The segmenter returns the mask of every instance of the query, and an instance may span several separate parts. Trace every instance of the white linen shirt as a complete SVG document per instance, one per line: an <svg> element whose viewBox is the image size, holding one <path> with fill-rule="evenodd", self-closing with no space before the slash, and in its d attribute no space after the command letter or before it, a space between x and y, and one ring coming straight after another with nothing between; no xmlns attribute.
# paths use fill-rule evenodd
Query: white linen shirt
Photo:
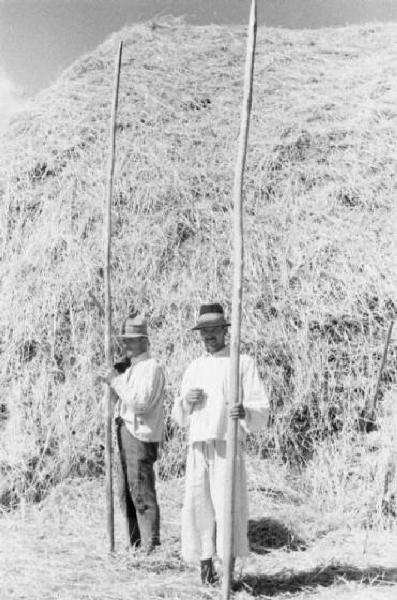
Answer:
<svg viewBox="0 0 397 600"><path fill-rule="evenodd" d="M131 361L131 365L126 371L113 379L111 386L119 398L118 413L123 420L129 432L138 439L145 442L161 442L163 434L164 411L162 398L165 380L163 369L146 351Z"/></svg>
<svg viewBox="0 0 397 600"><path fill-rule="evenodd" d="M227 347L212 355L207 354L196 359L187 367L182 380L180 396L175 401L172 412L172 416L181 427L189 426L189 445L199 441L220 440L226 440L227 434L227 423L230 400L230 349ZM269 412L269 401L254 361L250 356L243 354L240 358L240 400L244 405L246 415L244 419L239 420L239 439L244 441L246 433L260 430L266 426ZM204 402L194 405L191 413L184 400L188 391L193 388L199 388L203 389L205 396Z"/></svg>

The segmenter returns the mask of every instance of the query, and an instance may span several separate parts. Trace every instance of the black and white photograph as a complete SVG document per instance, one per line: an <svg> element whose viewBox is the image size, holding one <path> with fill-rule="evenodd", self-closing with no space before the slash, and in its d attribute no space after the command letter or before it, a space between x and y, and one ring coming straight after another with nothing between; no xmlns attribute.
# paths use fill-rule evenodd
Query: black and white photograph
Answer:
<svg viewBox="0 0 397 600"><path fill-rule="evenodd" d="M397 0L0 0L0 600L397 600Z"/></svg>

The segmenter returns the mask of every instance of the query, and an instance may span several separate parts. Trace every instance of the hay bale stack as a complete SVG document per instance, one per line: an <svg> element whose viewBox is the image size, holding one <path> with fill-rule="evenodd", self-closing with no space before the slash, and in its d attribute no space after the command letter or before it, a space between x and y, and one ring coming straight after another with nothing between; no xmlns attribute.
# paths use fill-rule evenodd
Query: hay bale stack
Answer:
<svg viewBox="0 0 397 600"><path fill-rule="evenodd" d="M231 194L242 88L245 34L241 28L195 27L169 21L166 27L138 25L121 31L67 69L53 86L41 92L26 110L14 117L3 137L0 164L1 311L0 385L7 412L23 415L23 432L29 450L18 465L21 481L15 496L42 491L69 474L95 474L103 469L102 388L94 383L95 369L103 360L101 315L90 294L102 301L102 221L113 66L118 40L124 39L114 206L113 287L116 326L132 304L149 315L154 353L168 366L167 410L186 364L198 351L198 343L188 330L199 302L216 298L230 308L231 271L230 258ZM393 74L397 26L374 26L318 31L259 30L253 113L246 176L246 257L243 334L244 348L255 355L269 387L274 409L273 428L254 442L262 449L274 448L286 456L300 452L300 443L290 426L295 414L309 414L308 429L332 430L336 416L346 423L372 392L387 322L396 315L393 234L395 175L396 80ZM162 473L170 474L181 471L181 437L170 438L162 459ZM5 473L15 442L3 436L0 463ZM392 347L390 360L396 362L396 347Z"/></svg>

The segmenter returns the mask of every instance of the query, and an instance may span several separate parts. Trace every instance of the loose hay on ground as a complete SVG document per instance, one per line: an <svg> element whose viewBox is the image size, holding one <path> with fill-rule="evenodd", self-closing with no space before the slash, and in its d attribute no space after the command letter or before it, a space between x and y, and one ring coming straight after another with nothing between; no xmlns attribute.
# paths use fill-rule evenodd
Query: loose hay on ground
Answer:
<svg viewBox="0 0 397 600"><path fill-rule="evenodd" d="M149 557L144 557L138 552L126 552L123 546L123 521L116 505L116 551L113 556L109 555L105 526L104 484L99 481L71 481L58 486L41 505L21 507L13 514L5 515L0 521L0 538L7 541L0 546L0 571L2 575L2 600L73 600L123 600L132 597L136 600L219 598L219 590L201 588L197 566L186 566L180 558L179 522L183 480L160 482L158 487L162 513L162 547ZM238 562L238 575L236 597L244 600L253 596L286 598L329 598L327 588L350 600L360 591L363 598L382 599L385 585L397 592L397 532L345 530L331 533L303 548L286 544L282 547L273 546L271 538L262 542L268 549L265 553L252 552L247 559ZM277 502L268 504L268 515L273 513ZM289 507L292 515L296 506L293 502Z"/></svg>

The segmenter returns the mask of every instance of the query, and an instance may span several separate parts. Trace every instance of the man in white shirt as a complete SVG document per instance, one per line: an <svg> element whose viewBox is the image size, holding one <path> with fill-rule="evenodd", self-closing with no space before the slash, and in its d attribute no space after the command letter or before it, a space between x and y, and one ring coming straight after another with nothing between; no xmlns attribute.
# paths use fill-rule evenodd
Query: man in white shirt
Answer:
<svg viewBox="0 0 397 600"><path fill-rule="evenodd" d="M163 391L165 380L163 370L156 360L150 357L148 350L147 322L141 316L127 317L123 324L122 332L118 339L124 344L126 356L124 363L117 363L113 369L102 367L99 372L99 378L107 382L117 395L118 402L117 431L120 464L119 479L120 505L127 519L127 540L133 547L141 546L145 551L149 552L160 543L160 515L155 486L155 478L153 466L157 458L158 444L162 440L164 419L163 408Z"/></svg>
<svg viewBox="0 0 397 600"><path fill-rule="evenodd" d="M248 517L247 489L243 446L247 432L252 432L266 427L269 410L269 402L253 359L247 355L240 355L240 405L229 409L230 397L230 352L225 340L228 325L222 306L217 303L200 306L198 322L193 330L199 330L207 353L192 362L184 373L180 394L173 407L172 415L179 425L189 427L189 441L186 471L185 496L182 512L182 556L188 562L201 560L201 580L212 585L216 580L212 559L216 555L222 559L223 555L227 421L228 416L239 420L239 448L236 460L236 498L235 511L236 517L233 556L246 556L249 550L247 533Z"/></svg>

